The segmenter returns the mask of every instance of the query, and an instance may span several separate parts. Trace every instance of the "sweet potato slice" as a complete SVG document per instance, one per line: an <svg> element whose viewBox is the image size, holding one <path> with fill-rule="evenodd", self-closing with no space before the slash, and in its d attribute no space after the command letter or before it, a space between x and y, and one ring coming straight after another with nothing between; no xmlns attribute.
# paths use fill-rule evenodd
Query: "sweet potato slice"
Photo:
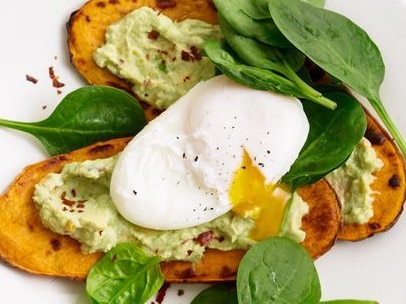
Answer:
<svg viewBox="0 0 406 304"><path fill-rule="evenodd" d="M74 161L107 157L115 154L124 148L129 139L118 139L102 143L98 143L82 149L54 157L26 167L0 198L0 257L12 265L35 274L63 277L80 280L85 279L90 268L102 255L101 253L93 254L81 254L79 243L69 237L56 234L43 227L32 199L35 184L47 174L51 172L59 172L66 163ZM317 184L303 188L300 192L310 205L310 212L303 220L303 226L307 233L304 245L315 259L330 249L336 238L340 229L341 221L339 206L335 194L326 181L323 180ZM172 262L162 263L162 270L168 282L212 282L234 280L239 262L245 251L240 250L225 252L214 250L209 250L202 260L194 264L186 262Z"/></svg>
<svg viewBox="0 0 406 304"><path fill-rule="evenodd" d="M112 74L106 69L98 67L92 58L93 52L104 43L106 27L118 20L131 11L142 6L149 6L159 10L166 15L174 20L181 21L188 18L199 19L207 22L213 24L217 23L217 18L215 10L210 0L124 0L117 1L98 0L90 0L86 4L76 11L72 13L67 24L68 36L68 44L71 62L84 79L90 84L106 85L120 88L134 94L131 90L132 85Z"/></svg>
<svg viewBox="0 0 406 304"><path fill-rule="evenodd" d="M136 95L132 90L132 85L126 81L114 75L107 70L99 67L92 58L93 52L105 42L105 34L107 26L118 20L133 10L142 6L148 6L159 10L166 15L174 20L181 21L188 18L198 19L213 24L217 24L217 16L211 0L122 0L118 1L98 0L90 0L77 10L72 13L67 23L67 30L68 36L67 40L70 60L73 65L82 77L90 84L111 86L122 89L133 95ZM140 102L145 109L146 116L148 120L152 119L160 111L145 103L140 98Z"/></svg>
<svg viewBox="0 0 406 304"><path fill-rule="evenodd" d="M383 168L376 174L376 178L372 185L372 189L375 191L373 205L374 215L366 224L344 224L342 230L339 235L339 239L352 241L356 241L364 239L374 235L374 234L386 231L394 225L401 214L406 197L406 188L405 165L404 160L396 145L387 132L370 113L366 110L368 126L365 136L370 140L378 156L384 163Z"/></svg>

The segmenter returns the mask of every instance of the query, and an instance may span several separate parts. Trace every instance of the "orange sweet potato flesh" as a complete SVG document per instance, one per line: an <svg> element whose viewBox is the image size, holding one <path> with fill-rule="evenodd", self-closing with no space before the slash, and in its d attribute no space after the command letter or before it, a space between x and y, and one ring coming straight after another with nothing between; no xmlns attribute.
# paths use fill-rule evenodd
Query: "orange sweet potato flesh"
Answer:
<svg viewBox="0 0 406 304"><path fill-rule="evenodd" d="M83 254L80 250L80 246L78 242L67 236L58 235L43 227L32 199L35 184L41 180L48 173L61 171L62 167L69 162L108 157L115 154L124 148L129 139L125 138L96 144L65 154L50 158L38 163L27 166L13 182L8 189L0 198L0 257L11 265L35 274L63 277L79 280L85 279L89 270L103 253L89 254ZM301 189L300 192L310 205L310 212L303 220L303 226L307 233L306 239L303 243L313 257L317 257L329 250L334 243L341 226L341 218L340 209L335 194L327 182L323 180L317 184ZM178 261L161 263L162 272L168 282L212 282L227 281L235 279L236 272L244 251L240 250L224 252L209 249L204 258L195 264Z"/></svg>
<svg viewBox="0 0 406 304"><path fill-rule="evenodd" d="M339 239L352 241L356 241L364 239L374 235L374 234L386 231L394 225L401 214L406 197L406 188L405 165L404 160L396 145L387 132L370 113L367 112L368 127L365 135L371 142L379 158L384 162L384 166L380 171L376 173L376 178L371 187L375 192L373 204L374 215L366 224L344 224L342 229L339 235Z"/></svg>

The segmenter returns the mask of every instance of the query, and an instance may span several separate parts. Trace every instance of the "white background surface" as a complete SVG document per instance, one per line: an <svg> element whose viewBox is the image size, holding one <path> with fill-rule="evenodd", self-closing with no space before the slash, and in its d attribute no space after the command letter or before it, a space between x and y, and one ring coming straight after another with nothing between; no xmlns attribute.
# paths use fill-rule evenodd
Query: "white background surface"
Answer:
<svg viewBox="0 0 406 304"><path fill-rule="evenodd" d="M70 64L67 54L65 25L71 12L80 7L84 0L57 1L53 0L17 0L4 2L0 13L0 57L2 61L0 71L0 117L10 119L24 121L35 121L47 117L65 94L84 84ZM406 303L406 285L404 275L406 271L406 215L403 214L396 225L388 232L358 243L350 243L338 242L331 251L316 261L322 286L323 299L352 298L377 300L382 304ZM383 99L392 117L406 137L406 76L406 0L329 0L327 6L351 18L365 29L381 49L386 65L386 77L381 91ZM84 284L60 279L33 276L14 269L0 261L0 296L9 303L67 303L84 304L89 303L84 292ZM0 192L4 191L15 176L27 165L45 158L46 154L39 143L30 136L18 132L0 128ZM172 285L164 303L179 304L188 303L201 286ZM65 83L61 94L54 88L48 74L48 67L53 67L61 82ZM38 79L38 84L33 84L25 79L26 73ZM179 289L183 289L186 293L181 296L176 295Z"/></svg>

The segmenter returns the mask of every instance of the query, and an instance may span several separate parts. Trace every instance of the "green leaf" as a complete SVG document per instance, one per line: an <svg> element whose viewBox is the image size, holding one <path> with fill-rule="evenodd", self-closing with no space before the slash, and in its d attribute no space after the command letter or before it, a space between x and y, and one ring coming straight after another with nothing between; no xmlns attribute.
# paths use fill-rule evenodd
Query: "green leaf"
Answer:
<svg viewBox="0 0 406 304"><path fill-rule="evenodd" d="M289 79L271 70L263 69L240 63L237 58L227 46L226 44L216 41L209 41L204 44L204 50L206 54L223 73L235 81L239 83L258 90L269 90L286 95L301 98L306 98L323 105L331 109L336 107L336 103L325 97L319 92L313 89L298 76L293 70L286 66L286 71L289 75Z"/></svg>
<svg viewBox="0 0 406 304"><path fill-rule="evenodd" d="M275 24L292 44L310 58L313 62L360 94L366 97L394 138L403 154L406 155L406 143L402 135L391 119L384 106L379 95L380 87L384 78L385 68L379 49L364 30L343 15L307 4L298 0L269 0L269 9Z"/></svg>
<svg viewBox="0 0 406 304"><path fill-rule="evenodd" d="M238 304L238 300L236 291L235 286L227 284L217 284L219 285L214 285L206 289L201 292L192 300L191 304Z"/></svg>
<svg viewBox="0 0 406 304"><path fill-rule="evenodd" d="M326 0L302 0L300 1L305 2L317 7L321 7L321 8L325 6L325 4Z"/></svg>
<svg viewBox="0 0 406 304"><path fill-rule="evenodd" d="M310 126L308 137L298 157L288 172L283 176L282 181L287 184L292 185L294 189L302 185L313 183L342 164L348 158L356 144L360 141L366 130L366 119L364 110L358 101L352 96L343 92L333 91L325 95L338 103L336 110L332 111L311 102L304 100L303 103L304 110L308 118Z"/></svg>
<svg viewBox="0 0 406 304"><path fill-rule="evenodd" d="M269 0L269 7L272 17L280 30L293 44L313 61L326 71L347 84L357 92L367 97L375 97L378 89L384 78L384 65L379 50L369 37L365 31L343 15L296 0Z"/></svg>
<svg viewBox="0 0 406 304"><path fill-rule="evenodd" d="M145 254L133 244L123 243L117 245L112 249L100 260L91 268L86 283L86 292L93 302L101 304L107 303L111 304L122 303L143 304L158 291L163 284L164 278L161 271L158 257L149 257Z"/></svg>
<svg viewBox="0 0 406 304"><path fill-rule="evenodd" d="M291 44L284 36L269 17L269 11L267 19L261 20L256 20L247 15L240 6L242 2L235 0L224 1L222 0L214 0L214 3L219 13L223 14L227 21L236 31L245 36L254 38L264 43L275 46L284 47L291 47ZM246 4L251 5L247 1ZM245 4L245 10L247 7Z"/></svg>
<svg viewBox="0 0 406 304"><path fill-rule="evenodd" d="M339 300L335 300L325 301L321 301L320 304L380 304L376 301L370 300L360 300L346 299L343 299Z"/></svg>
<svg viewBox="0 0 406 304"><path fill-rule="evenodd" d="M50 155L55 155L71 151L94 143L98 141L102 141L114 138L126 137L135 135L146 123L144 112L139 103L129 94L121 90L113 88L100 86L87 86L78 89L66 95L50 116L44 120L37 122L19 122L2 119L0 119L0 126L2 126L26 132L36 137L44 146Z"/></svg>
<svg viewBox="0 0 406 304"><path fill-rule="evenodd" d="M321 296L320 284L317 272L313 262L307 251L299 244L287 238L279 237L272 237L254 245L247 251L240 264L237 275L237 283L238 299L239 303L250 304L265 304L269 303L276 304L284 304L288 303L303 304L318 304Z"/></svg>
<svg viewBox="0 0 406 304"><path fill-rule="evenodd" d="M246 37L240 34L234 30L221 13L218 13L218 22L221 28L224 37L228 44L239 57L247 64L254 67L267 69L278 72L285 75L288 74L286 66L287 65L291 66L294 71L298 70L304 65L305 56L300 52L295 49L282 49L273 47L260 42L252 38Z"/></svg>

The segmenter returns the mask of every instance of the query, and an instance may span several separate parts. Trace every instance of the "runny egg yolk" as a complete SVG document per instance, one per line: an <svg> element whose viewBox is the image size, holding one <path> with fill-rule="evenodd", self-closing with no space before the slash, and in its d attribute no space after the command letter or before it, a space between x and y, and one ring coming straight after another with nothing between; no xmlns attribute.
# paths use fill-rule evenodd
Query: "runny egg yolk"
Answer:
<svg viewBox="0 0 406 304"><path fill-rule="evenodd" d="M285 208L289 199L290 194L284 190L281 185L270 184L266 184L264 175L261 172L258 167L254 165L252 160L246 150L244 150L241 166L236 171L230 188L229 197L233 206L232 210L241 217L245 217L249 216L253 218L255 222L254 228L251 232L251 238L258 241L278 234L283 220Z"/></svg>

